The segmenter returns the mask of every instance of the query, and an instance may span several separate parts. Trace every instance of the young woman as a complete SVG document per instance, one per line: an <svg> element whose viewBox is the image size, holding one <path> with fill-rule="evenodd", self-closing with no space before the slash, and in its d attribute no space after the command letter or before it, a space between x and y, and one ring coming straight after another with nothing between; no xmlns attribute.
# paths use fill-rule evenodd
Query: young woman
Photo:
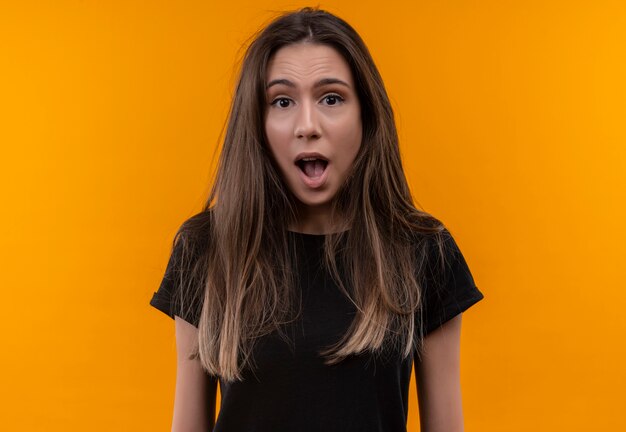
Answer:
<svg viewBox="0 0 626 432"><path fill-rule="evenodd" d="M461 431L463 426L459 370L461 313L483 298L454 239L440 221L414 206L401 163L394 117L383 82L363 41L349 24L325 11L307 8L277 18L255 38L246 52L231 109L216 180L203 211L184 222L177 233L163 281L150 304L175 319L178 360L173 431L406 431L410 373L415 363L422 431ZM220 412L214 424L217 383L221 390Z"/></svg>

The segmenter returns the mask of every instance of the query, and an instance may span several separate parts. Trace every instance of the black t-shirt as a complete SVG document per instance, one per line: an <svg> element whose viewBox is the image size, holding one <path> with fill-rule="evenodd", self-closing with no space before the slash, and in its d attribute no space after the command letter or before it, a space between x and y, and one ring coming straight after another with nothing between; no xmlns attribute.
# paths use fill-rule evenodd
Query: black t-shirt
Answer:
<svg viewBox="0 0 626 432"><path fill-rule="evenodd" d="M302 309L298 319L286 327L293 344L289 345L275 333L259 339L253 347L254 369L243 369L244 381L230 382L220 380L221 404L214 432L258 431L263 432L323 431L394 432L406 431L409 385L413 362L412 356L403 359L399 352L390 352L385 356L369 354L352 355L335 365L326 366L317 351L338 341L348 328L357 309L342 293L322 265L322 256L324 236L289 232L295 243L299 262L298 287L302 295ZM483 295L476 286L465 260L453 238L446 230L446 256L448 263L444 274L432 274L444 283L435 290L424 282L425 298L422 314L425 335L429 333L482 299ZM170 300L175 288L172 273L180 250L175 246L161 285L149 304L174 318L175 314ZM180 317L197 327L201 308L199 303L197 310ZM429 248L431 254L436 253L436 248ZM437 258L433 257L431 261L437 263Z"/></svg>

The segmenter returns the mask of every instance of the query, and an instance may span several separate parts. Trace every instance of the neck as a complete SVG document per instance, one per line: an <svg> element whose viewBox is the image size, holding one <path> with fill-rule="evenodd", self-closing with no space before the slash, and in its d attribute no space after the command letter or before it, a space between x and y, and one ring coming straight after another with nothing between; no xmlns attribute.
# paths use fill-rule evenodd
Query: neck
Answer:
<svg viewBox="0 0 626 432"><path fill-rule="evenodd" d="M303 208L301 205L298 209L296 221L288 226L288 230L302 233L323 235L342 231L347 229L345 223L338 222L335 217L335 220L331 220L330 213L330 209L326 207L324 208L311 207Z"/></svg>

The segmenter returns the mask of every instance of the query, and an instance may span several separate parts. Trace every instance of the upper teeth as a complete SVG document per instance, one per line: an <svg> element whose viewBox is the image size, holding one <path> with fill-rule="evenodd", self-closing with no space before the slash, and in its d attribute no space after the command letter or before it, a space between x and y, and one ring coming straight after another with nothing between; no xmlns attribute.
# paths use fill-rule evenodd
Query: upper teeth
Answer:
<svg viewBox="0 0 626 432"><path fill-rule="evenodd" d="M303 158L300 160L307 161L313 161L318 159L313 157L309 157L307 158Z"/></svg>

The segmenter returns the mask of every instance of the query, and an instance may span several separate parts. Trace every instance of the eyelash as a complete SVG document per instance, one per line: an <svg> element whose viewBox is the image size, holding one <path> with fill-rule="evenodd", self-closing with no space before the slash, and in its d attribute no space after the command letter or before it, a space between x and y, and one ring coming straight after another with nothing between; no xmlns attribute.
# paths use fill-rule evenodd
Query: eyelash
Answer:
<svg viewBox="0 0 626 432"><path fill-rule="evenodd" d="M324 100L328 98L334 98L339 102L332 105L327 105L330 106L335 106L339 103L341 103L345 101L340 95L333 93L329 93L322 98L322 100ZM287 100L291 102L293 102L290 98L284 97L280 97L275 99L269 104L273 106L278 106L278 102L282 100ZM289 107L278 107L284 109Z"/></svg>

